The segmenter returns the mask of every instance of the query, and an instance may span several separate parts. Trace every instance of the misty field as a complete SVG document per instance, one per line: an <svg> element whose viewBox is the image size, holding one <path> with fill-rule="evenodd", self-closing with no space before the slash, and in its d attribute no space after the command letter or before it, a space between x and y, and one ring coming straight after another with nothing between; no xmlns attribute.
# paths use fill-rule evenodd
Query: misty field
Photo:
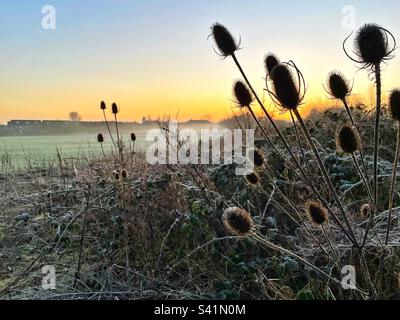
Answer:
<svg viewBox="0 0 400 320"><path fill-rule="evenodd" d="M77 135L41 136L26 136L0 137L0 160L3 168L10 167L17 169L23 169L29 167L45 167L50 163L58 162L58 157L57 153L59 153L63 159L68 160L90 159L95 157L101 155L101 148L96 138L96 135L90 134L80 134ZM146 130L137 133L137 141L136 146L138 150L143 150L146 146ZM109 140L104 142L104 148L107 153L112 151L112 144ZM128 135L126 135L126 141L128 141Z"/></svg>

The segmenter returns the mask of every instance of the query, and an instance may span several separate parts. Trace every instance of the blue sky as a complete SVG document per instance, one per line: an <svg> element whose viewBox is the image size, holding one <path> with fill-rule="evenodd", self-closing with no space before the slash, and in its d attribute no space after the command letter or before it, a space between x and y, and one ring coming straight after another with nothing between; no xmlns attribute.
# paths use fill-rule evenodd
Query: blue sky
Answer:
<svg viewBox="0 0 400 320"><path fill-rule="evenodd" d="M263 57L268 50L277 53L283 60L294 59L303 71L308 82L310 98L318 95L328 72L333 69L340 69L350 78L354 77L356 93L364 94L370 84L366 72L357 72L353 63L344 56L340 45L350 30L342 29L343 5L354 5L357 27L366 22L376 22L392 31L396 37L400 37L400 23L396 16L400 10L400 3L394 0L377 2L357 1L270 1L250 0L230 1L154 0L140 1L136 0L36 1L18 1L2 0L0 6L0 88L3 98L1 102L0 123L12 118L66 118L69 111L79 111L85 119L97 119L96 106L101 99L119 102L123 107L122 118L136 120L147 114L154 116L179 113L184 118L200 118L204 116L217 119L229 113L232 81L239 76L231 61L220 61L212 49L212 41L207 39L211 24L218 21L228 26L234 35L242 38L242 47L239 56L260 93L263 87ZM48 3L57 9L57 29L45 32L41 31L42 7ZM391 61L384 69L384 83L386 91L396 85L396 75L400 72L399 57Z"/></svg>

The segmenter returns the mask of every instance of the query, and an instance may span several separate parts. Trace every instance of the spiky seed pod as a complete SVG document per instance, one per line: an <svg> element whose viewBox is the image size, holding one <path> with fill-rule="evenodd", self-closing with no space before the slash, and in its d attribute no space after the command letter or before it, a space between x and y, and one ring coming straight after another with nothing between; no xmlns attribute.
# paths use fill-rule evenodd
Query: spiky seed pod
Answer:
<svg viewBox="0 0 400 320"><path fill-rule="evenodd" d="M234 85L234 94L236 98L237 102L237 104L241 107L250 107L251 104L253 100L251 93L246 84L241 81L236 81Z"/></svg>
<svg viewBox="0 0 400 320"><path fill-rule="evenodd" d="M222 219L223 224L228 232L233 235L238 236L248 236L253 232L254 228L254 222L250 214L246 211L240 208L236 207L230 207L223 212Z"/></svg>
<svg viewBox="0 0 400 320"><path fill-rule="evenodd" d="M115 170L114 169L113 174L115 180L119 180L120 178L120 170Z"/></svg>
<svg viewBox="0 0 400 320"><path fill-rule="evenodd" d="M135 142L136 141L136 137L135 133L131 133L130 137L132 142Z"/></svg>
<svg viewBox="0 0 400 320"><path fill-rule="evenodd" d="M360 209L360 214L362 218L369 218L371 215L373 211L373 206L371 204L367 203L365 204L363 204Z"/></svg>
<svg viewBox="0 0 400 320"><path fill-rule="evenodd" d="M264 61L266 72L267 75L270 75L274 67L280 63L280 62L277 56L271 53L268 53L265 58Z"/></svg>
<svg viewBox="0 0 400 320"><path fill-rule="evenodd" d="M390 54L394 50L389 48L389 44L388 40L387 31L378 25L373 23L369 23L362 26L358 31L355 38L355 52L362 63L364 63L366 67L375 65L380 63L383 61L388 59Z"/></svg>
<svg viewBox="0 0 400 320"><path fill-rule="evenodd" d="M212 35L221 55L225 57L229 56L235 53L236 50L238 50L239 46L227 28L219 23L215 23L211 28L212 32Z"/></svg>
<svg viewBox="0 0 400 320"><path fill-rule="evenodd" d="M335 98L340 100L344 100L350 93L351 90L348 82L340 72L334 71L329 74L328 79L328 86L330 95Z"/></svg>
<svg viewBox="0 0 400 320"><path fill-rule="evenodd" d="M249 184L254 186L259 184L260 183L260 179L259 175L255 172L250 172L252 173L248 173L245 177L245 179Z"/></svg>
<svg viewBox="0 0 400 320"><path fill-rule="evenodd" d="M270 75L273 84L275 95L282 107L289 109L296 109L300 103L300 94L293 77L293 75L288 65L280 63L274 67Z"/></svg>
<svg viewBox="0 0 400 320"><path fill-rule="evenodd" d="M398 89L394 90L393 90L390 96L389 102L390 110L391 115L394 120L399 121L400 121L400 90Z"/></svg>
<svg viewBox="0 0 400 320"><path fill-rule="evenodd" d="M253 159L253 164L257 167L262 167L265 162L264 156L261 151L262 150L252 148L247 151L247 156L249 159Z"/></svg>
<svg viewBox="0 0 400 320"><path fill-rule="evenodd" d="M97 140L99 143L103 143L104 142L104 138L102 134L100 132L97 136Z"/></svg>
<svg viewBox="0 0 400 320"><path fill-rule="evenodd" d="M121 175L123 179L126 179L128 175L127 176L127 172L124 168L121 172Z"/></svg>
<svg viewBox="0 0 400 320"><path fill-rule="evenodd" d="M103 110L107 109L106 108L106 103L103 101L101 101L100 105L100 109Z"/></svg>
<svg viewBox="0 0 400 320"><path fill-rule="evenodd" d="M338 149L346 153L353 153L358 150L360 151L362 149L362 145L360 136L358 132L354 127L349 124L342 124L338 129L336 133L336 145Z"/></svg>
<svg viewBox="0 0 400 320"><path fill-rule="evenodd" d="M328 213L327 209L322 206L319 202L308 200L305 205L306 213L310 220L312 222L317 225L321 225L325 224L328 220Z"/></svg>
<svg viewBox="0 0 400 320"><path fill-rule="evenodd" d="M119 110L117 105L118 104L114 103L112 105L112 113L114 114L118 114Z"/></svg>

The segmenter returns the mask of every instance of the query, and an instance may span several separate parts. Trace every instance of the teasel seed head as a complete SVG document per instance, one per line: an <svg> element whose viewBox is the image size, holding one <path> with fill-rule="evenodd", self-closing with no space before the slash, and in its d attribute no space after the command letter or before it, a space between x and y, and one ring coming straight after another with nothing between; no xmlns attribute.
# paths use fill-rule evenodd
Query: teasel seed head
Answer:
<svg viewBox="0 0 400 320"><path fill-rule="evenodd" d="M115 170L114 169L113 174L115 180L119 180L120 178L120 171L119 170Z"/></svg>
<svg viewBox="0 0 400 320"><path fill-rule="evenodd" d="M372 215L373 211L373 206L371 204L367 203L366 203L362 205L360 209L360 214L362 218L368 218Z"/></svg>
<svg viewBox="0 0 400 320"><path fill-rule="evenodd" d="M393 90L390 95L389 102L390 112L393 119L397 121L400 121L400 90L398 89L394 90Z"/></svg>
<svg viewBox="0 0 400 320"><path fill-rule="evenodd" d="M243 107L250 107L251 104L253 100L252 96L249 89L248 88L244 82L240 81L236 81L234 85L234 93L238 106L242 108Z"/></svg>
<svg viewBox="0 0 400 320"><path fill-rule="evenodd" d="M221 55L222 56L226 57L232 55L238 50L239 46L227 28L219 23L215 23L211 28L212 32L212 35L216 44Z"/></svg>
<svg viewBox="0 0 400 320"><path fill-rule="evenodd" d="M389 32L380 26L374 23L369 23L363 25L358 31L355 38L355 52L360 60L366 67L375 65L381 63L381 62L390 58L390 54L393 52L394 48L392 50L388 41L388 34L391 35Z"/></svg>
<svg viewBox="0 0 400 320"><path fill-rule="evenodd" d="M253 164L257 167L262 167L265 162L264 156L260 149L254 148L252 148L247 151L247 155L248 159L254 158L253 159Z"/></svg>
<svg viewBox="0 0 400 320"><path fill-rule="evenodd" d="M352 125L348 124L342 124L338 129L336 135L336 144L338 149L346 153L352 154L353 153L358 150L359 152L362 148L362 145L360 136L358 132Z"/></svg>
<svg viewBox="0 0 400 320"><path fill-rule="evenodd" d="M247 183L253 186L255 186L259 184L261 179L260 180L260 176L255 172L252 172L245 175L245 179Z"/></svg>
<svg viewBox="0 0 400 320"><path fill-rule="evenodd" d="M275 96L279 103L283 108L291 110L297 108L301 102L300 94L299 90L296 85L293 75L287 64L278 63L273 69L270 75L273 84L274 92Z"/></svg>
<svg viewBox="0 0 400 320"><path fill-rule="evenodd" d="M106 108L106 103L103 101L101 101L100 105L100 109L103 110L107 109Z"/></svg>
<svg viewBox="0 0 400 320"><path fill-rule="evenodd" d="M272 53L268 53L265 58L264 61L266 73L268 75L270 75L274 67L280 63L279 59L277 56Z"/></svg>
<svg viewBox="0 0 400 320"><path fill-rule="evenodd" d="M343 100L351 93L351 88L348 82L340 72L334 71L329 74L328 79L328 91L331 96L336 99Z"/></svg>
<svg viewBox="0 0 400 320"><path fill-rule="evenodd" d="M328 220L328 213L327 209L322 206L319 202L308 200L305 205L306 213L311 222L312 222L317 225L321 225L325 224Z"/></svg>
<svg viewBox="0 0 400 320"><path fill-rule="evenodd" d="M113 103L112 106L112 113L114 114L118 114L119 113L119 109L116 103Z"/></svg>
<svg viewBox="0 0 400 320"><path fill-rule="evenodd" d="M124 168L121 172L121 175L123 179L126 179L128 175L127 176L127 172Z"/></svg>
<svg viewBox="0 0 400 320"><path fill-rule="evenodd" d="M100 132L97 136L97 140L99 143L103 143L104 142L104 138L102 134Z"/></svg>
<svg viewBox="0 0 400 320"><path fill-rule="evenodd" d="M130 137L132 142L135 142L136 141L136 137L135 133L131 133Z"/></svg>
<svg viewBox="0 0 400 320"><path fill-rule="evenodd" d="M228 232L233 235L238 236L248 236L254 232L254 222L250 214L246 211L240 208L236 207L230 207L223 212L222 219L223 224Z"/></svg>

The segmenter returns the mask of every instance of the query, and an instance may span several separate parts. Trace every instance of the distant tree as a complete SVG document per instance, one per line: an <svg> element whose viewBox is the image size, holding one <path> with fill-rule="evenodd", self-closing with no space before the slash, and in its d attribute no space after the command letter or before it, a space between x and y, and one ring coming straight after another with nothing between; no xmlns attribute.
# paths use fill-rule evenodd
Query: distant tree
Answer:
<svg viewBox="0 0 400 320"><path fill-rule="evenodd" d="M78 112L71 112L70 111L69 116L70 121L74 122L78 122L81 121L82 117L80 116Z"/></svg>

